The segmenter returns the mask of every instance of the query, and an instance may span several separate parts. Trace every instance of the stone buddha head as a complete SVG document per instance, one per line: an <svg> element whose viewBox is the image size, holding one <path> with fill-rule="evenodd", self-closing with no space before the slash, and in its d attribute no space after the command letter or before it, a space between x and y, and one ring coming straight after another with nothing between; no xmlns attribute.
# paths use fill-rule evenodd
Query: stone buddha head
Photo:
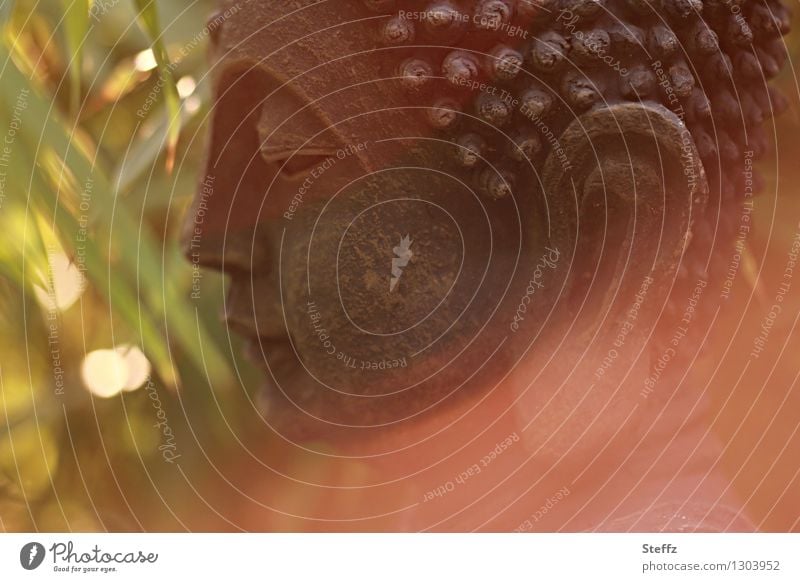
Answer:
<svg viewBox="0 0 800 582"><path fill-rule="evenodd" d="M448 423L455 409L512 406L525 421L550 408L537 422L543 435L568 417L605 438L621 425L652 367L659 323L683 308L673 297L715 279L713 255L731 239L731 209L741 208L745 185L738 168L766 148L761 122L783 104L765 82L780 69L787 13L779 2L672 0L471 0L393 1L241 0L223 2L210 27L214 104L202 185L187 227L186 249L205 265L230 275L225 313L229 326L247 339L249 356L263 367L266 385L257 401L266 423L289 438L326 437L360 441L420 424Z"/></svg>

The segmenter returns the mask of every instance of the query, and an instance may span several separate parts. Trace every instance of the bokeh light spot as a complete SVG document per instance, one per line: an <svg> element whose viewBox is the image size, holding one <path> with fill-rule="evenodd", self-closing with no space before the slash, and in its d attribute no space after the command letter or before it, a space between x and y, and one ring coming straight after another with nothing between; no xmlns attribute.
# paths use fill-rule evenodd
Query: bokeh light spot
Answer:
<svg viewBox="0 0 800 582"><path fill-rule="evenodd" d="M144 72L152 70L157 67L157 62L154 53L150 48L137 54L134 60L134 63L137 70Z"/></svg>
<svg viewBox="0 0 800 582"><path fill-rule="evenodd" d="M146 383L150 376L151 370L151 364L141 349L136 346L126 344L117 347L115 351L123 357L128 372L127 379L123 388L126 391L134 391L140 388Z"/></svg>
<svg viewBox="0 0 800 582"><path fill-rule="evenodd" d="M121 392L125 387L128 381L129 371L125 358L117 350L96 350L86 356L81 367L81 377L86 387L92 394L104 398L110 398Z"/></svg>
<svg viewBox="0 0 800 582"><path fill-rule="evenodd" d="M76 265L62 252L50 253L48 258L50 273L45 277L48 289L37 285L33 290L38 301L45 309L65 311L77 301L85 290L86 280Z"/></svg>

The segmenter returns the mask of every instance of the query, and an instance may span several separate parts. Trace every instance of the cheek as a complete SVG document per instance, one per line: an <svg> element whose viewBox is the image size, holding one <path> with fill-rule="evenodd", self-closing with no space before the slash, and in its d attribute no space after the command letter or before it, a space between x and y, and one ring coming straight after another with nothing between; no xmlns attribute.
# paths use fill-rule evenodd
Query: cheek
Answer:
<svg viewBox="0 0 800 582"><path fill-rule="evenodd" d="M285 238L281 264L283 298L292 340L306 368L317 378L347 392L386 394L418 385L433 393L458 386L486 366L500 326L492 314L511 275L518 241L508 243L488 215L465 204L460 192L435 187L436 196L413 197L385 195L379 187L326 207L309 207L304 221L298 220Z"/></svg>

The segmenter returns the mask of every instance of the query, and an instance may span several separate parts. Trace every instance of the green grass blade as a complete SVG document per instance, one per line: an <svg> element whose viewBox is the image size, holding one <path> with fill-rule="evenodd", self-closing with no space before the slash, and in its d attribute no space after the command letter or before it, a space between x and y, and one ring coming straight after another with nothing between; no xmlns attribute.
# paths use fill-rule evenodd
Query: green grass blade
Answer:
<svg viewBox="0 0 800 582"><path fill-rule="evenodd" d="M15 1L13 0L0 0L0 26L4 26L9 18L13 9Z"/></svg>
<svg viewBox="0 0 800 582"><path fill-rule="evenodd" d="M64 12L64 24L67 49L70 56L69 62L70 94L70 105L73 116L77 118L80 106L81 91L82 48L85 40L89 24L89 10L92 0L61 0Z"/></svg>
<svg viewBox="0 0 800 582"><path fill-rule="evenodd" d="M140 25L150 38L154 55L158 65L160 78L164 85L165 100L170 121L168 131L167 160L167 169L171 172L174 165L176 148L180 132L180 101L173 73L173 68L166 50L160 25L157 7L155 0L134 0L139 11L138 18Z"/></svg>

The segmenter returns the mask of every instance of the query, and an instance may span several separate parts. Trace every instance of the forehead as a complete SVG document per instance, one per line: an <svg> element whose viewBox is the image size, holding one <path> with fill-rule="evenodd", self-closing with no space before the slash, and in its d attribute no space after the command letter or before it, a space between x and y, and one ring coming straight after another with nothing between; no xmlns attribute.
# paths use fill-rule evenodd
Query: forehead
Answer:
<svg viewBox="0 0 800 582"><path fill-rule="evenodd" d="M222 23L218 41L212 51L213 74L218 95L229 89L233 78L243 71L254 71L262 81L257 85L262 109L259 124L267 156L287 147L300 147L307 140L320 147L335 148L345 146L354 139L398 135L408 122L408 111L395 111L409 104L392 78L396 74L388 63L394 60L393 49L381 47L376 38L377 21L387 17L368 12L359 2L335 0L273 1L239 0L224 2L217 17ZM376 123L375 115L380 115L380 123Z"/></svg>
<svg viewBox="0 0 800 582"><path fill-rule="evenodd" d="M375 43L357 32L367 32L370 23L381 17L365 10L359 2L336 0L222 0L216 14L217 21L225 24L219 37L221 47L252 56L262 56L282 50L296 50L298 56L303 52L311 58L307 63L314 62L314 55L321 55L332 49L342 52L346 49L359 47L366 48Z"/></svg>
<svg viewBox="0 0 800 582"><path fill-rule="evenodd" d="M367 13L353 2L310 1L280 2L257 0L224 1L215 16L220 25L215 56L225 62L242 60L258 63L271 70L277 71L289 78L305 73L319 65L334 64L336 56L365 52L375 48L374 36L369 29L376 16ZM376 72L374 59L358 59L349 63L355 73Z"/></svg>

